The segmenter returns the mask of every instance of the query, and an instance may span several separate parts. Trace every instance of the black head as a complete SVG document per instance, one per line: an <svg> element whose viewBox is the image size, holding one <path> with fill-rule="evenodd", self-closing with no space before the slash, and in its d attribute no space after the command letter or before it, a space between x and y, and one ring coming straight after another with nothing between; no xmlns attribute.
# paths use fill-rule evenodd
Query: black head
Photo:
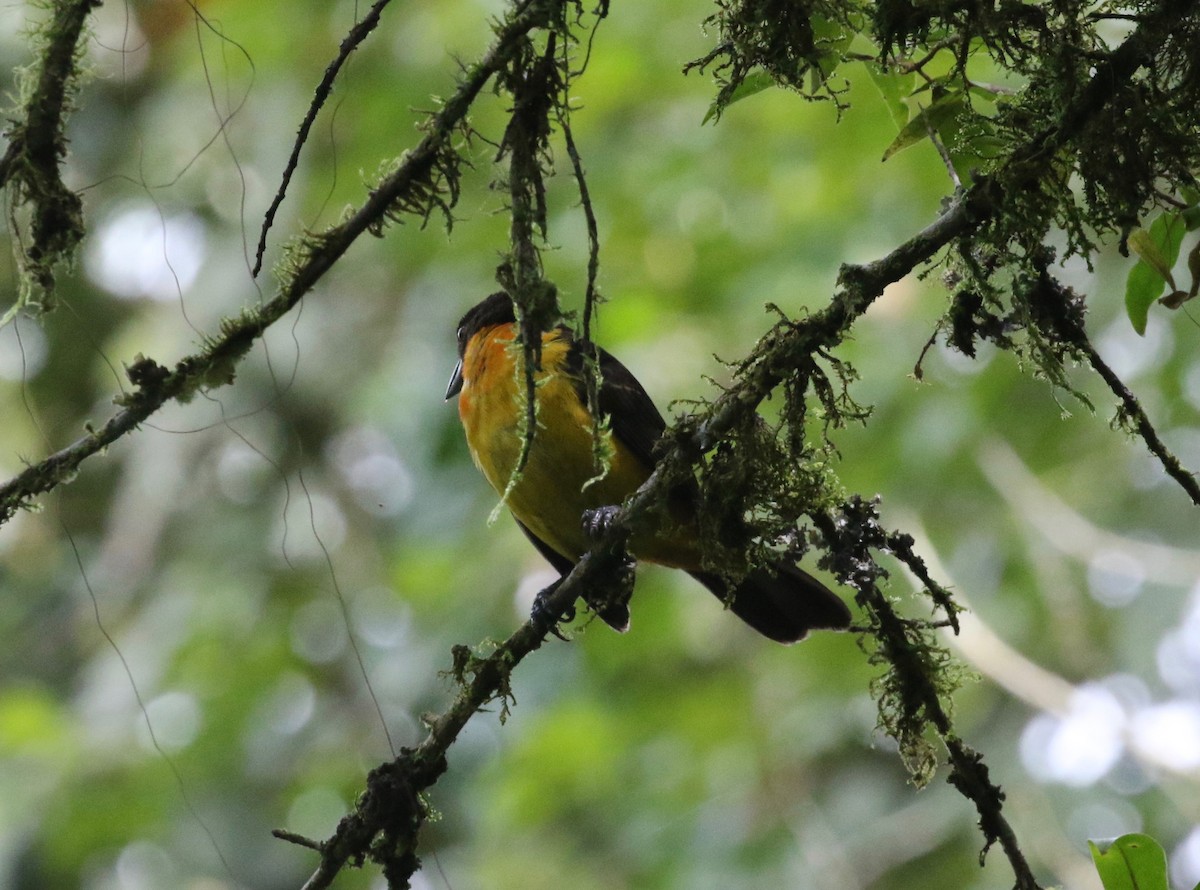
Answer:
<svg viewBox="0 0 1200 890"><path fill-rule="evenodd" d="M459 358L463 356L467 342L478 332L488 327L515 322L515 315L511 298L508 293L501 291L492 294L466 312L460 321L456 333Z"/></svg>
<svg viewBox="0 0 1200 890"><path fill-rule="evenodd" d="M463 373L463 358L467 344L474 335L484 329L498 325L515 322L515 314L510 296L502 291L491 295L468 311L459 322L456 334L459 360L453 372L444 397L448 400L460 392L464 384Z"/></svg>

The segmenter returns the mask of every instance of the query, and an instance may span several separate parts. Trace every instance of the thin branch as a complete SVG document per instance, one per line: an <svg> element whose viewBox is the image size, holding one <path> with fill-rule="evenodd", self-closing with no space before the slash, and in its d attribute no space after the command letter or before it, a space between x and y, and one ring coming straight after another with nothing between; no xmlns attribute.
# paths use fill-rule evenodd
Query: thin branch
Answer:
<svg viewBox="0 0 1200 890"><path fill-rule="evenodd" d="M1118 421L1122 426L1127 426L1143 440L1149 450L1159 461L1168 475L1180 484L1195 505L1200 506L1200 485L1195 474L1187 469L1173 452L1165 445L1136 397L1115 372L1104 362L1091 342L1087 340L1081 345L1090 365L1105 382L1120 402Z"/></svg>
<svg viewBox="0 0 1200 890"><path fill-rule="evenodd" d="M332 267L362 233L382 227L399 206L428 190L441 156L483 87L509 60L521 40L532 29L545 27L561 4L522 0L497 28L495 41L481 59L469 68L455 92L431 119L425 136L377 186L366 201L349 218L302 245L303 251L291 274L271 301L244 311L238 319L224 322L220 335L209 340L203 349L179 361L172 370L145 358L127 369L136 390L121 399L122 410L75 442L30 467L0 487L0 526L33 498L70 479L85 459L99 452L134 429L170 400L186 400L202 388L212 388L232 382L235 366L270 325L285 315Z"/></svg>
<svg viewBox="0 0 1200 890"><path fill-rule="evenodd" d="M1195 505L1200 506L1200 485L1195 474L1186 469L1178 458L1164 443L1136 397L1128 387L1102 358L1088 336L1084 324L1081 298L1050 274L1046 268L1042 268L1034 284L1033 305L1039 306L1042 323L1052 328L1058 337L1090 365L1118 399L1119 404L1115 424L1140 437L1153 456L1157 458L1169 476L1179 483Z"/></svg>
<svg viewBox="0 0 1200 890"><path fill-rule="evenodd" d="M570 119L570 76L579 76L586 67L586 62L578 71L564 77L560 97L556 105L556 114L580 199L580 205L586 224L588 256L581 337L587 364L584 380L587 403L591 411L598 417L600 375L596 349L592 339L592 323L600 297L597 285L599 265L599 241L598 226L582 159L575 141ZM602 425L594 424L592 428L592 443L594 471L598 476L605 472L606 444ZM564 71L570 72L569 44L564 40L562 67ZM596 28L589 34L588 47L589 57Z"/></svg>
<svg viewBox="0 0 1200 890"><path fill-rule="evenodd" d="M957 735L943 700L953 689L946 686L955 680L946 670L944 652L930 640L930 628L899 617L879 583L886 575L870 550L886 550L897 538L880 528L875 505L852 497L837 517L816 514L812 517L829 548L828 562L841 581L857 591L856 600L871 616L871 633L880 650L874 660L885 659L891 668L878 684L881 724L899 743L901 753L918 783L927 779L932 770L932 754L925 739L925 727L932 726L945 745L951 769L948 781L975 805L985 842L980 861L993 843L999 842L1012 867L1019 890L1039 890L1037 882L1012 829L1002 811L1003 793L991 780L981 756ZM922 563L919 574L924 582L927 574Z"/></svg>
<svg viewBox="0 0 1200 890"><path fill-rule="evenodd" d="M259 237L252 277L257 277L262 267L268 233L272 226L277 212L285 197L287 189L298 164L300 152L307 141L311 128L332 90L333 84L350 55L377 27L382 11L392 0L376 0L363 19L356 24L342 41L337 56L329 65L315 91L309 108L301 124L278 189L270 206L265 214Z"/></svg>
<svg viewBox="0 0 1200 890"><path fill-rule="evenodd" d="M528 39L500 77L501 86L511 94L513 106L496 160L509 159L507 182L510 204L510 253L496 275L514 300L519 324L519 336L523 352L522 447L505 495L505 500L523 471L530 454L537 425L536 373L541 369L542 335L558 321L557 292L544 277L539 245L547 236L546 190L543 163L547 154L551 127L550 112L560 87L556 54L557 34L550 30L544 52L539 57Z"/></svg>
<svg viewBox="0 0 1200 890"><path fill-rule="evenodd" d="M274 837L302 847L320 852L323 846L318 842L293 832L279 829L276 829L271 832Z"/></svg>

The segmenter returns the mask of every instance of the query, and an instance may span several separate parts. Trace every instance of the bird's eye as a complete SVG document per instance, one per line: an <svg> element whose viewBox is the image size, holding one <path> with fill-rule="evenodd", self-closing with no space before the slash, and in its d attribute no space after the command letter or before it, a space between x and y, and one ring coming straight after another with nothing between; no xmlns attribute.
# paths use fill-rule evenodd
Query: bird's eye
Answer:
<svg viewBox="0 0 1200 890"><path fill-rule="evenodd" d="M459 326L456 332L456 336L457 340L460 344L464 342L465 326Z"/></svg>

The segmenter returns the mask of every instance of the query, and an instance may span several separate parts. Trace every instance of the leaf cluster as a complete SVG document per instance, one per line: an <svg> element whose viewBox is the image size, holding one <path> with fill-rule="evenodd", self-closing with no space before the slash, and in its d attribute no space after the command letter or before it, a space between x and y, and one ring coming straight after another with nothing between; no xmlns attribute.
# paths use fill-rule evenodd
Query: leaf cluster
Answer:
<svg viewBox="0 0 1200 890"><path fill-rule="evenodd" d="M872 4L843 0L784 3L773 0L726 0L709 20L721 37L712 51L688 67L712 66L719 86L710 117L773 84L846 105L847 64L864 64L896 119L899 133L883 158L928 139L938 148L956 185L981 184L993 197L986 202L999 210L959 241L950 255L948 282L954 297L943 325L953 346L972 356L977 338L1017 351L1045 378L1064 386L1061 354L1072 349L1036 323L1037 310L1026 302L1028 283L1065 257L1082 256L1087 262L1106 239L1128 240L1143 260L1130 282L1130 318L1143 331L1146 309L1168 285L1167 307L1174 308L1194 296L1193 289L1175 286L1169 270L1179 250L1175 232L1197 205L1195 171L1200 168L1200 55L1200 19L1194 3L1116 2L983 2L979 0L884 0ZM1168 217L1143 238L1143 222L1158 208ZM1064 250L1046 246L1065 236Z"/></svg>
<svg viewBox="0 0 1200 890"><path fill-rule="evenodd" d="M794 90L808 99L832 101L841 109L847 86L843 79L830 77L849 58L846 54L851 40L862 25L862 4L842 0L717 0L717 12L705 19L705 25L716 27L720 40L707 55L688 63L684 70L712 70L720 86L709 117L718 117L727 106L773 83Z"/></svg>

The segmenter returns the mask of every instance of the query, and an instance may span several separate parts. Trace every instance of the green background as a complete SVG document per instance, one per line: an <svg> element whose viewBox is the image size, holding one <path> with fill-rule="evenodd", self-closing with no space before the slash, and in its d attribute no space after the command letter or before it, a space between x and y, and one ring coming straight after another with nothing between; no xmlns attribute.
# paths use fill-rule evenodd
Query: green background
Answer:
<svg viewBox="0 0 1200 890"><path fill-rule="evenodd" d="M316 856L269 836L273 827L327 837L375 765L422 737L421 717L450 703L450 646L507 637L551 575L508 518L486 523L496 499L471 465L452 404L443 403L458 315L489 291L508 233L494 159L507 101L481 96L453 233L410 219L357 246L239 367L236 384L164 410L0 532L0 887L298 888ZM1006 811L1044 884L1098 888L1085 840L1141 829L1163 841L1180 884L1200 880L1200 561L1193 508L1137 443L1109 429L1110 396L1085 370L1072 377L1099 412L1025 374L1012 357L984 347L976 361L933 345L919 383L911 373L948 300L936 273L891 286L837 352L862 374L853 394L875 409L868 425L833 432L847 489L881 499L884 522L914 534L925 558L973 611L955 651L979 676L956 696L956 723L1008 794ZM450 770L428 796L439 817L424 830L419 888L1005 888L1013 879L998 850L981 871L973 809L940 779L914 790L889 740L875 731L874 676L853 635L822 634L788 649L756 637L686 576L643 567L628 635L590 624L568 644L552 641L516 671L511 715L478 714L450 754ZM711 77L680 70L711 47L703 3L613 3L575 88L575 129L600 227L602 307L596 337L636 373L661 406L711 393L772 322L768 301L794 316L826 304L840 264L877 258L931 221L953 184L928 141L881 160L898 127L863 65L846 67L848 111L772 89L732 106L718 124L701 124L715 91ZM0 329L0 476L6 479L108 417L137 353L171 365L240 308L274 292L269 273L251 281L248 258L314 86L364 4L215 2L107 4L97 12L86 59L91 72L69 125L68 185L83 190L89 237L51 315ZM349 65L316 125L272 234L269 266L285 241L360 204L376 171L416 142L423 113L452 91L458 64L483 52L499 2L395 3ZM1121 306L1130 260L1110 252L1060 271L1090 298L1089 332L1187 466L1200 466L1200 331L1191 315L1153 309L1144 339L1134 334ZM545 265L567 308L581 309L587 255L583 218L560 144ZM0 77L32 59L26 29L43 14L19 3L0 10ZM896 565L892 591L910 615L929 614ZM339 877L339 888L382 886L371 870ZM10 249L0 254L0 280L17 292Z"/></svg>

